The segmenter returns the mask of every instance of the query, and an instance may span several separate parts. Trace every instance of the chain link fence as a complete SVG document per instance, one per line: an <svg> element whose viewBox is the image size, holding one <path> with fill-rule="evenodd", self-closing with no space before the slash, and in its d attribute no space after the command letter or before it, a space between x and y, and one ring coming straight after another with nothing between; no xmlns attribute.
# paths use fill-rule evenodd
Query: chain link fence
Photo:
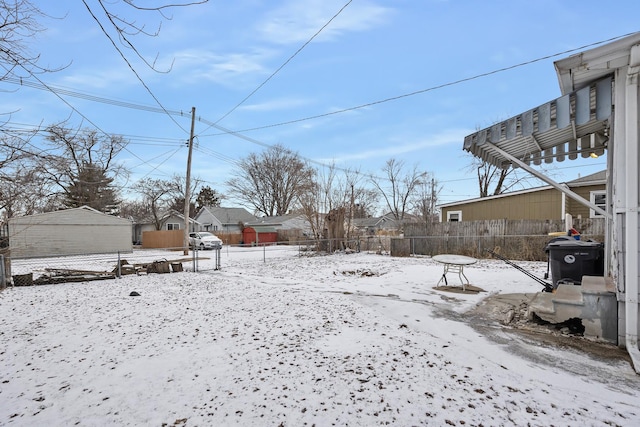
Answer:
<svg viewBox="0 0 640 427"><path fill-rule="evenodd" d="M131 274L140 275L185 272L213 272L223 269L226 263L242 264L282 260L283 263L292 256L308 256L331 253L338 251L360 251L360 247L364 246L366 250L380 250L380 242L336 239L326 240L300 241L295 244L281 243L258 245L225 245L218 249L206 250L188 250L186 255L183 247L159 249L135 249L129 252L67 255L63 256L45 255L38 257L11 258L5 254L0 254L4 261L0 270L0 282L6 286L17 286L40 285L79 281L86 281L114 279ZM384 250L388 252L388 243Z"/></svg>

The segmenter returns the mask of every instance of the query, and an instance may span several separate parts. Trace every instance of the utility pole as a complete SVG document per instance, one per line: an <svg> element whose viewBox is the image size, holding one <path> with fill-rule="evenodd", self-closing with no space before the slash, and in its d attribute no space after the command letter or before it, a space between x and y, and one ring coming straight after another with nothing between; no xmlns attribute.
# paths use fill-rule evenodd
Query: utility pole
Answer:
<svg viewBox="0 0 640 427"><path fill-rule="evenodd" d="M193 142L194 138L195 116L195 107L192 107L191 115L192 113L190 136L188 146L188 155L186 177L186 181L184 199L184 219L185 223L183 241L184 248L183 252L184 256L189 254L189 232L190 194L190 180L191 166Z"/></svg>

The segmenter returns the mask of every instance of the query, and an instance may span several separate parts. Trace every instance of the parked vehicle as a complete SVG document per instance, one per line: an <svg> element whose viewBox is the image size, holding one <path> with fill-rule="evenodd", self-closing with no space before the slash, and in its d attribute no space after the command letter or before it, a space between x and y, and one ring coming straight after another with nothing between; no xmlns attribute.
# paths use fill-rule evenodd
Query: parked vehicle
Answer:
<svg viewBox="0 0 640 427"><path fill-rule="evenodd" d="M193 232L189 234L189 243L192 248L196 248L201 250L210 249L217 249L221 248L223 243L221 239L209 232Z"/></svg>

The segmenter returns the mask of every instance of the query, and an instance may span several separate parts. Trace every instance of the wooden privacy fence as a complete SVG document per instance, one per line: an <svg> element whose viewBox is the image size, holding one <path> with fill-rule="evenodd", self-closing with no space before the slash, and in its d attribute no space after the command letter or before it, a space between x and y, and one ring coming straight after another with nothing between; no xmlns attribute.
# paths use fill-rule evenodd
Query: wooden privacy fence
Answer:
<svg viewBox="0 0 640 427"><path fill-rule="evenodd" d="M404 238L392 239L391 255L406 256L414 254L431 256L444 253L460 254L480 258L490 257L486 250L491 249L510 259L539 261L548 259L544 248L553 237L548 233L561 232L565 229L564 221L556 220L535 221L531 220L488 220L486 221L450 222L425 225L411 224L405 226ZM588 219L574 219L574 228L581 233L580 239L604 242L605 218L590 218Z"/></svg>
<svg viewBox="0 0 640 427"><path fill-rule="evenodd" d="M159 231L144 231L142 234L142 246L144 249L159 248L179 248L184 247L184 230L161 230Z"/></svg>

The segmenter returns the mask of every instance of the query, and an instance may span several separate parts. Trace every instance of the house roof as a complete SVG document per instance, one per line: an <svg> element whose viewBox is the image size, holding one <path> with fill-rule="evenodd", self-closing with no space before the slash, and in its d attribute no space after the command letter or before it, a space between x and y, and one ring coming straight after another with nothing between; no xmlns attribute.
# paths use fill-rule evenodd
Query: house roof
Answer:
<svg viewBox="0 0 640 427"><path fill-rule="evenodd" d="M207 209L215 218L223 224L230 224L247 223L251 221L255 221L256 217L243 208L223 207L219 207L207 206L202 209Z"/></svg>
<svg viewBox="0 0 640 427"><path fill-rule="evenodd" d="M396 228L400 228L404 224L408 222L415 222L417 218L416 216L405 213L405 220L396 220L391 212L378 217L366 218L354 218L352 224L356 227L377 227Z"/></svg>
<svg viewBox="0 0 640 427"><path fill-rule="evenodd" d="M160 220L164 221L172 216L178 217L179 219L184 220L184 214L179 212L175 210L169 210L162 216ZM190 223L199 224L199 222L192 218L188 218Z"/></svg>
<svg viewBox="0 0 640 427"><path fill-rule="evenodd" d="M250 226L257 225L282 225L288 221L293 220L299 218L306 219L303 214L286 214L288 215L273 216L269 217L267 216L258 218L253 221L248 222L246 225Z"/></svg>
<svg viewBox="0 0 640 427"><path fill-rule="evenodd" d="M578 178L574 180L567 182L570 187L574 187L590 185L595 185L606 184L607 174L607 170L603 170L598 172Z"/></svg>
<svg viewBox="0 0 640 427"><path fill-rule="evenodd" d="M373 217L369 218L354 218L353 221L353 225L357 227L373 227L378 226L381 221L382 221L382 217Z"/></svg>
<svg viewBox="0 0 640 427"><path fill-rule="evenodd" d="M561 91L564 94L583 88L591 82L610 74L614 69L624 67L629 65L630 47L640 42L640 31L628 36L586 51L578 53L557 61L554 64L558 78Z"/></svg>
<svg viewBox="0 0 640 427"><path fill-rule="evenodd" d="M124 223L131 224L131 220L128 219L107 214L85 205L79 207L64 209L24 216L9 218L8 223L14 223L28 221L39 221L39 218L69 218L69 214L79 213L84 217L96 218L103 222L107 221L111 223Z"/></svg>
<svg viewBox="0 0 640 427"><path fill-rule="evenodd" d="M445 204L438 205L437 208L445 208L458 205L472 203L489 200L493 200L508 197L553 189L554 187L550 185L546 185L522 190L509 192L491 196L462 200ZM594 185L606 185L606 169L577 179L565 182L564 184L570 188Z"/></svg>

